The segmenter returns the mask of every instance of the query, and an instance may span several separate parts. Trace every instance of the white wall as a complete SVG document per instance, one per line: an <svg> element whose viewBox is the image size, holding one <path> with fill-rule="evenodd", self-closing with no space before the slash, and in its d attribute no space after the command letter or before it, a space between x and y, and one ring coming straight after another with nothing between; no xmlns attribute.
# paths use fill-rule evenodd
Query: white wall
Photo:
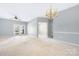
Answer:
<svg viewBox="0 0 79 59"><path fill-rule="evenodd" d="M37 36L37 23L36 25L37 22L36 21L32 21L28 23L27 26L27 33L28 35L32 35Z"/></svg>

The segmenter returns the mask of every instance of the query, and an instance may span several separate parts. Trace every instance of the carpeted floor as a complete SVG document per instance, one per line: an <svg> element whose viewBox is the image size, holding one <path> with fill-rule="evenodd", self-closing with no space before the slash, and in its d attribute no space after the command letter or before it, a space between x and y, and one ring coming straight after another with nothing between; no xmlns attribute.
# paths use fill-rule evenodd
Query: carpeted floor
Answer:
<svg viewBox="0 0 79 59"><path fill-rule="evenodd" d="M46 38L38 38L31 36L15 36L17 37L13 37L6 40L8 41L2 42L0 44L0 55L6 56L4 55L9 56L61 56L59 55L63 56L64 54L64 56L69 55L67 56L75 55L73 56L78 55L79 55L79 46L74 45L67 43L65 43L65 42L54 39Z"/></svg>

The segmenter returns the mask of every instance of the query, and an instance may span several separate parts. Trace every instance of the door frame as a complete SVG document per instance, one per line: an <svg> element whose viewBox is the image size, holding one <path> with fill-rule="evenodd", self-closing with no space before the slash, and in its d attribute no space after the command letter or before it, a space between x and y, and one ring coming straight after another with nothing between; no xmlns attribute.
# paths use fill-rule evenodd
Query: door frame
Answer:
<svg viewBox="0 0 79 59"><path fill-rule="evenodd" d="M39 23L46 23L47 25L47 34L46 32L47 36L45 37L48 37L48 22L38 22L37 25L37 37L39 37ZM45 29L44 28L44 30L45 30Z"/></svg>

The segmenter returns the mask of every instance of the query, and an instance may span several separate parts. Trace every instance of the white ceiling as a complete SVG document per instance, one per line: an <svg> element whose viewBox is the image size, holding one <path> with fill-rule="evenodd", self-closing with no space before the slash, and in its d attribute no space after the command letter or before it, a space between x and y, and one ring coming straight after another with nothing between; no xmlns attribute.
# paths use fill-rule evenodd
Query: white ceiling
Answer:
<svg viewBox="0 0 79 59"><path fill-rule="evenodd" d="M5 18L12 19L15 15L19 17L21 19L23 20L21 21L29 21L34 18L37 17L45 16L45 12L50 6L50 5L54 8L55 8L59 11L61 11L67 9L76 5L79 5L76 3L64 3L66 4L62 3L55 3L51 4L47 3L40 3L36 4L28 3L24 4L26 3L17 3L13 4L9 3L10 4L6 3L2 3L1 5L0 3L0 16L1 18Z"/></svg>

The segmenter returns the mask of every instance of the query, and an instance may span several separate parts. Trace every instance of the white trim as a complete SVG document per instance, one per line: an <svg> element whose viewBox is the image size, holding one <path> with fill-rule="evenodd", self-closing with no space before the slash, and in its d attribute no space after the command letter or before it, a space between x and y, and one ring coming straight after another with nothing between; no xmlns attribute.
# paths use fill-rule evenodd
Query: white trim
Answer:
<svg viewBox="0 0 79 59"><path fill-rule="evenodd" d="M75 46L79 47L79 44L75 44L75 43L68 42L61 40L49 38L49 39L53 40L58 41L61 43L65 43L66 44ZM52 42L52 41L51 40L51 42Z"/></svg>
<svg viewBox="0 0 79 59"><path fill-rule="evenodd" d="M54 32L52 33L56 33L67 34L79 34L79 32Z"/></svg>
<svg viewBox="0 0 79 59"><path fill-rule="evenodd" d="M71 43L72 42L67 42L60 40L60 42L65 43L69 45L78 46L79 48L79 44Z"/></svg>

